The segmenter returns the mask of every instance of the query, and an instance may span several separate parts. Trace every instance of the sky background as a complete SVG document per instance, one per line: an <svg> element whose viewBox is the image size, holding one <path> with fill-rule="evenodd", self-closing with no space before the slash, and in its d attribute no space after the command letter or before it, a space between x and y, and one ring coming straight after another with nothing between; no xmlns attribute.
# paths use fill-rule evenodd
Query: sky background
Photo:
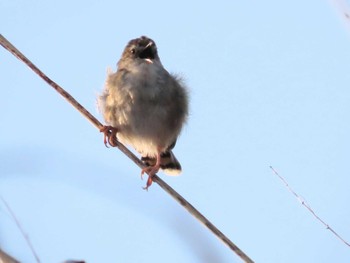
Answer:
<svg viewBox="0 0 350 263"><path fill-rule="evenodd" d="M189 120L178 141L175 152L183 167L183 174L177 178L158 174L189 201L256 262L350 262L350 249L314 218L295 198L269 168L271 164L326 222L346 240L350 241L350 170L349 166L350 146L350 32L339 11L331 1L216 1L210 4L202 1L73 1L5 1L0 2L0 32L50 77L63 87L93 114L103 121L96 108L96 96L102 90L108 66L114 70L126 43L132 38L147 35L156 41L162 63L168 71L183 75L189 88L191 100ZM30 239L42 262L56 263L69 259L83 259L89 262L242 262L239 258L154 183L148 192L141 190L146 182L140 180L140 169L116 149L105 148L101 134L69 104L27 67L4 49L0 47L0 194L8 203ZM0 203L0 247L23 262L36 262L5 206Z"/></svg>

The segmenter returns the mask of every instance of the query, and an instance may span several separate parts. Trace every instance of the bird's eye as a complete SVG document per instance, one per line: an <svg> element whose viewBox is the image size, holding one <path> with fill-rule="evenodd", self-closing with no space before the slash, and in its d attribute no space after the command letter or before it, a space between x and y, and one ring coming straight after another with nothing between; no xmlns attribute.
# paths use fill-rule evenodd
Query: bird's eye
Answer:
<svg viewBox="0 0 350 263"><path fill-rule="evenodd" d="M133 47L130 51L131 54L135 54L135 49Z"/></svg>

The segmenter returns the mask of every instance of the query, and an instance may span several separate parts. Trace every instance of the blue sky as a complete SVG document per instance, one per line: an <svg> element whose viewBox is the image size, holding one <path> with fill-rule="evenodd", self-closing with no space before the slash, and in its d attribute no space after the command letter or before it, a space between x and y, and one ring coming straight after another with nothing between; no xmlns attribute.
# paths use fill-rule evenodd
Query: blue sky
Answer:
<svg viewBox="0 0 350 263"><path fill-rule="evenodd" d="M102 120L96 109L96 95L102 90L108 66L115 69L123 48L130 39L146 34L156 41L163 65L171 72L181 74L186 80L191 96L190 118L174 150L183 167L183 174L176 178L158 174L197 208L249 256L257 262L350 262L350 249L327 230L292 196L270 169L271 164L331 227L349 241L350 237L349 185L350 111L349 71L350 51L349 31L330 1L265 1L253 3L216 1L212 3L177 1L170 3L151 1L118 2L114 1L14 1L0 2L1 33L49 76L63 87L92 113ZM155 184L148 192L141 190L145 183L139 179L140 170L120 152L104 147L101 134L85 119L27 67L1 48L0 53L0 84L2 93L0 107L0 194L10 205L29 237L42 262L59 262L72 258L95 262L240 262L242 261ZM5 207L0 204L0 246L22 262L36 262Z"/></svg>

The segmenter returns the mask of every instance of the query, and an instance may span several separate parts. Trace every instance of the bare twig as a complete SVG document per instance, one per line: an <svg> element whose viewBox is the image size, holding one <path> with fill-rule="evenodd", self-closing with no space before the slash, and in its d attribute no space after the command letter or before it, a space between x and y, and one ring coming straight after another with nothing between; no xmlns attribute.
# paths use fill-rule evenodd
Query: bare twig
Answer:
<svg viewBox="0 0 350 263"><path fill-rule="evenodd" d="M286 180L271 166L270 167L270 168L276 176L278 176L280 180L284 183L287 188L289 192L291 192L304 207L320 222L329 230L340 240L346 245L350 247L350 244L345 240L336 232L324 221L318 216L307 202L291 188Z"/></svg>
<svg viewBox="0 0 350 263"><path fill-rule="evenodd" d="M179 194L159 177L155 174L152 178L155 183L156 183L177 201L191 214L217 236L221 240L234 252L244 261L249 263L254 262L240 249L226 236L213 224L205 217L184 198ZM96 127L100 130L103 126L99 121L80 104L68 93L62 88L47 76L38 68L27 58L8 41L0 34L0 44L6 49L20 60L22 61L51 86L67 100L74 107ZM137 165L141 168L144 168L144 164L130 151L122 144L118 143L117 147Z"/></svg>
<svg viewBox="0 0 350 263"><path fill-rule="evenodd" d="M32 253L35 258L36 262L40 263L40 260L28 236L23 229L20 223L15 214L12 210L8 203L6 201L1 195L0 198L6 207L6 208L10 214L12 218L16 224L21 233L30 249Z"/></svg>
<svg viewBox="0 0 350 263"><path fill-rule="evenodd" d="M330 0L330 1L333 5L342 21L344 22L344 24L350 32L350 10L349 5L346 0Z"/></svg>

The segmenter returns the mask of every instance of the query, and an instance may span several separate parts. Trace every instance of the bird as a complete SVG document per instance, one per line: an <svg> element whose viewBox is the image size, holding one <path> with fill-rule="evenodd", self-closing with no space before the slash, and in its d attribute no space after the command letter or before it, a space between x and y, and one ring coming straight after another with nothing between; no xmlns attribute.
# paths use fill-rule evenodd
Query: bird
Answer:
<svg viewBox="0 0 350 263"><path fill-rule="evenodd" d="M106 123L100 131L104 133L104 141L105 145L117 146L118 142L131 146L141 154L141 159L145 165L141 172L141 177L146 172L149 176L144 189L148 190L152 183L152 177L161 169L168 175L179 175L182 169L180 164L173 152L177 139L187 121L189 108L189 101L188 90L182 78L177 75L168 72L163 66L160 60L156 44L152 39L145 36L130 40L126 46L118 63L116 72L108 72L104 88L98 99L98 105Z"/></svg>

